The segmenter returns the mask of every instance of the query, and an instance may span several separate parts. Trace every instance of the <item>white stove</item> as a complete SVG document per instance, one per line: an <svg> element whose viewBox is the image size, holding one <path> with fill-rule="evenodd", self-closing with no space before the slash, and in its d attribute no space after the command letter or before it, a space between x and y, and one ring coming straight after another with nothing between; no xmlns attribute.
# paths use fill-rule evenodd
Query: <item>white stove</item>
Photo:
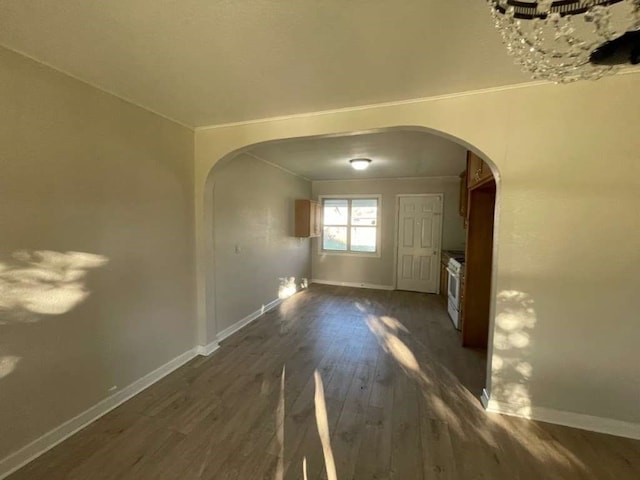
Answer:
<svg viewBox="0 0 640 480"><path fill-rule="evenodd" d="M447 268L448 274L448 312L456 329L460 329L459 321L461 302L461 279L464 267L464 257L456 257L449 260Z"/></svg>

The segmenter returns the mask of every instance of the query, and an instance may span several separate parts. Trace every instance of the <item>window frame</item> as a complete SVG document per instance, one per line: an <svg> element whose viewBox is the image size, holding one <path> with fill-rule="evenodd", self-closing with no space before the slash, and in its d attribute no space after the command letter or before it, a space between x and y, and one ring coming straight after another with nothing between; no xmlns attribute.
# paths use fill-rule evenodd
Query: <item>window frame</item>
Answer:
<svg viewBox="0 0 640 480"><path fill-rule="evenodd" d="M381 257L382 205L382 194L329 194L327 195L319 195L318 200L321 206L321 233L318 239L318 255L354 256L355 257L370 257L377 258ZM363 252L350 250L351 246L351 228L359 226L351 224L351 205L353 199L357 200L362 199L375 199L377 202L377 211L376 226L366 228L376 228L376 252ZM325 225L324 218L324 199L341 200L348 200L348 220L346 225L348 242L346 251L332 250L327 250L323 249L324 239L324 229Z"/></svg>

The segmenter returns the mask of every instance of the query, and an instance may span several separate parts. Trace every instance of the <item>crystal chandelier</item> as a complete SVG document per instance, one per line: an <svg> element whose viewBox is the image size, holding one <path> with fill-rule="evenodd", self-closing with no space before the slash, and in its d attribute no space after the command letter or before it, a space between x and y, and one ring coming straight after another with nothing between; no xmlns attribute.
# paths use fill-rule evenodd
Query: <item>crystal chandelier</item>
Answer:
<svg viewBox="0 0 640 480"><path fill-rule="evenodd" d="M515 57L517 63L535 79L544 79L559 83L564 83L584 79L597 79L616 72L620 65L629 63L634 65L640 63L640 0L488 0L497 27L510 54Z"/></svg>

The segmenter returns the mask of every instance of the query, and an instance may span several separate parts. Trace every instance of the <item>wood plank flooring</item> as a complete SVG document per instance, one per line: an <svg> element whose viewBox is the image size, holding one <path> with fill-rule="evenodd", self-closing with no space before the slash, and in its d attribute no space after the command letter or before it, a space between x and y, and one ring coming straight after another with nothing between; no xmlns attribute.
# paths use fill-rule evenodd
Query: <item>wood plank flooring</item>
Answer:
<svg viewBox="0 0 640 480"><path fill-rule="evenodd" d="M9 477L13 480L93 480L122 479L311 480L336 479L467 480L477 479L504 480L637 480L640 476L640 442L558 426L485 413L478 400L485 377L485 352L460 348L460 340L437 296L313 285L224 342L214 356L195 359ZM316 419L326 418L334 467L327 469ZM317 370L322 388L318 388L314 374ZM316 401L320 390L325 402Z"/></svg>

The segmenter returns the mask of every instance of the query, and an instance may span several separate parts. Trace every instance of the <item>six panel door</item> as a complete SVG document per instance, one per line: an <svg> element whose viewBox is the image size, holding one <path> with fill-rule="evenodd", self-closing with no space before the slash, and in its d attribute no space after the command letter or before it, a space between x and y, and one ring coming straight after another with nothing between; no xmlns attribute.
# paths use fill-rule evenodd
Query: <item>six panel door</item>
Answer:
<svg viewBox="0 0 640 480"><path fill-rule="evenodd" d="M397 289L429 293L437 293L438 289L442 226L442 195L422 195L418 196L399 196L398 227L397 279Z"/></svg>

